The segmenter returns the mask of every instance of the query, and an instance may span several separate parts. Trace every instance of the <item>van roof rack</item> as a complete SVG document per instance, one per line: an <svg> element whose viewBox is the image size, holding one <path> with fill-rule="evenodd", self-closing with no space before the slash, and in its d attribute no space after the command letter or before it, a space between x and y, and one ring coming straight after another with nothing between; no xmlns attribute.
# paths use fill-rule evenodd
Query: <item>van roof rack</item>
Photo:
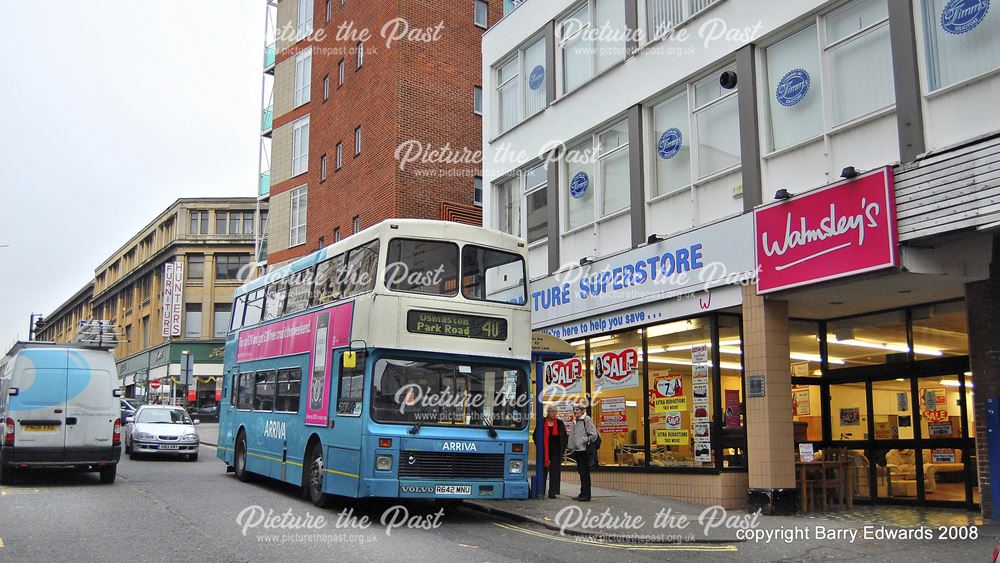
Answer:
<svg viewBox="0 0 1000 563"><path fill-rule="evenodd" d="M115 348L118 344L122 342L114 321L102 320L79 321L79 329L76 335L70 343L84 347L109 350Z"/></svg>

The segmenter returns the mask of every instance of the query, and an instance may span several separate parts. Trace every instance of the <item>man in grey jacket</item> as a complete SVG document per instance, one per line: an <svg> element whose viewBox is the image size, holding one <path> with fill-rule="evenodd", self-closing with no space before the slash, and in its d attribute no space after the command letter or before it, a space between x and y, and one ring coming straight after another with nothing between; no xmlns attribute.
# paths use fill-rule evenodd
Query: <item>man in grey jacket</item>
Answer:
<svg viewBox="0 0 1000 563"><path fill-rule="evenodd" d="M598 438L597 430L591 418L587 416L585 406L577 403L574 407L574 423L569 433L567 448L576 462L577 468L580 478L580 494L573 499L582 502L591 501L590 457L587 446Z"/></svg>

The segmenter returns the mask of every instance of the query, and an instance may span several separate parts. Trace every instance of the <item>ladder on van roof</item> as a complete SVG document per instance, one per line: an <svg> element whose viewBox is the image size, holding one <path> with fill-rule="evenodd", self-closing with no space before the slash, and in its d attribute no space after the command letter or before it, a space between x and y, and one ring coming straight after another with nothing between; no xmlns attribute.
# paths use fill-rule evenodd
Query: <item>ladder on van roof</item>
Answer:
<svg viewBox="0 0 1000 563"><path fill-rule="evenodd" d="M101 320L89 320L87 321L80 321L80 326L77 333L71 342L84 347L110 350L115 348L118 344L122 342L116 326L113 321Z"/></svg>

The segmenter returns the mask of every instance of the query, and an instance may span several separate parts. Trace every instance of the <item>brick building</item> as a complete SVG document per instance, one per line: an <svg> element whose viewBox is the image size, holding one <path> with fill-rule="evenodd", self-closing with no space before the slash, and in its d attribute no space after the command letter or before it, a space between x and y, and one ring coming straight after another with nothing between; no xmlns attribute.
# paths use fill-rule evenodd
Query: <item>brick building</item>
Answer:
<svg viewBox="0 0 1000 563"><path fill-rule="evenodd" d="M274 34L265 56L265 106L262 130L263 173L260 199L270 203L270 221L266 229L268 263L277 264L305 254L389 217L443 219L480 225L481 169L477 153L481 144L481 38L487 26L501 17L502 2L401 0L378 2L306 0L268 1L269 34ZM461 166L422 161L427 154L464 156ZM397 152L418 160L401 166Z"/></svg>

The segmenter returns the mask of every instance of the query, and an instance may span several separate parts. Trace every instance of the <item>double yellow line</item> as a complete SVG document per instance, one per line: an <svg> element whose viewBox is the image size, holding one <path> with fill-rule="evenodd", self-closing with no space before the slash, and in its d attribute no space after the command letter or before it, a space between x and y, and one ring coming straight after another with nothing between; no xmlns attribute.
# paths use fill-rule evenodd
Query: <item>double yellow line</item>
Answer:
<svg viewBox="0 0 1000 563"><path fill-rule="evenodd" d="M705 545L683 544L657 545L602 542L588 539L581 537L576 539L568 537L543 533L509 524L493 522L497 526L512 531L545 539L604 548L631 551L676 552L737 552L736 545Z"/></svg>

